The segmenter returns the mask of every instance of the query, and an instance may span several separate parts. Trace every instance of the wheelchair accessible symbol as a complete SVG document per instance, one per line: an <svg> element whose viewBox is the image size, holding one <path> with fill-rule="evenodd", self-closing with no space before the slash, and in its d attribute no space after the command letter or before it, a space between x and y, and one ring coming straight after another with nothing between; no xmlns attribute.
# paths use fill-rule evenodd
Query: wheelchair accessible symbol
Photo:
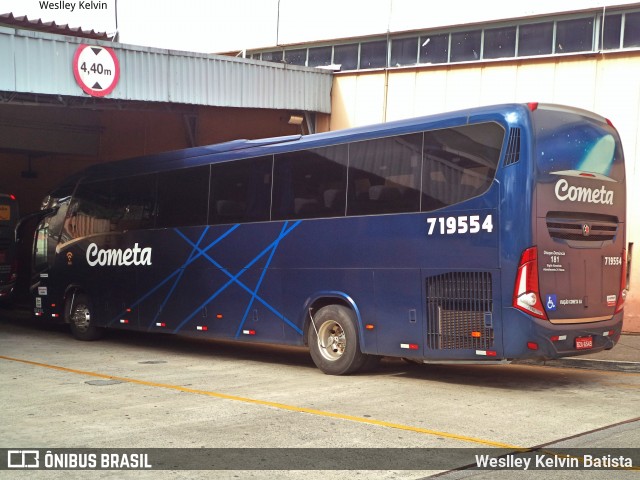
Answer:
<svg viewBox="0 0 640 480"><path fill-rule="evenodd" d="M552 295L547 295L546 300L546 310L549 311L555 311L557 308L557 296L554 294L550 294Z"/></svg>

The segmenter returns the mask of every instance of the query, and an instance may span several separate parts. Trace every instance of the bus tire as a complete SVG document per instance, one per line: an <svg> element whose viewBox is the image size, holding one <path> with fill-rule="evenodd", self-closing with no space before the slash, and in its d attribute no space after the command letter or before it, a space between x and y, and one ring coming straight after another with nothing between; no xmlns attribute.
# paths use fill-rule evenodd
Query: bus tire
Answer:
<svg viewBox="0 0 640 480"><path fill-rule="evenodd" d="M92 341L100 339L104 334L104 329L96 326L92 324L92 315L93 309L89 297L83 294L73 296L70 301L74 302L68 307L69 316L68 316L71 333L76 339L84 341Z"/></svg>
<svg viewBox="0 0 640 480"><path fill-rule="evenodd" d="M353 311L341 305L329 305L320 309L312 318L308 331L308 341L311 356L315 364L323 373L331 375L341 375L353 373L362 368L369 356L364 354L360 350L356 319Z"/></svg>

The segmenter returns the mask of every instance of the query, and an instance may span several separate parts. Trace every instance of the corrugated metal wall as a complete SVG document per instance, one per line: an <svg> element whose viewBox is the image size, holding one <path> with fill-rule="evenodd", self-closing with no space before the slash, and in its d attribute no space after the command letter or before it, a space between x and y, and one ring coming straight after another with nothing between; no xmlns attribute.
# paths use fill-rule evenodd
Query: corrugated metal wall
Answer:
<svg viewBox="0 0 640 480"><path fill-rule="evenodd" d="M270 63L230 57L164 50L99 41L0 27L0 90L39 94L86 96L74 79L72 62L75 51L81 43L113 47L120 63L121 76L115 90L105 98L112 99L250 108L285 109L330 113L332 77L331 73L310 68Z"/></svg>

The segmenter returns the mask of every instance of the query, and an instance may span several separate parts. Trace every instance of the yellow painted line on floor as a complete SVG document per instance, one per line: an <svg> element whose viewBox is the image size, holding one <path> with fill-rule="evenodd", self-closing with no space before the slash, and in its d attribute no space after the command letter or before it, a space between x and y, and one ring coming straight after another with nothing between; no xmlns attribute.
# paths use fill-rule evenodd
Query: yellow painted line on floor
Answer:
<svg viewBox="0 0 640 480"><path fill-rule="evenodd" d="M636 389L640 389L640 384L620 383L619 382L603 381L604 382L600 382L604 385L609 385L618 387L623 388Z"/></svg>
<svg viewBox="0 0 640 480"><path fill-rule="evenodd" d="M522 366L530 369L557 370L565 370L573 372L577 374L580 373L587 375L595 375L611 377L614 376L640 376L640 372L615 370L601 370L563 366L559 365L527 364L521 363L519 364L512 364L507 366L512 367L517 367Z"/></svg>
<svg viewBox="0 0 640 480"><path fill-rule="evenodd" d="M0 359L46 368L63 372L125 382L133 384L167 389L181 392L207 396L222 399L275 408L277 409L338 419L418 433L478 444L491 447L503 448L522 451L526 451L529 449L504 443L433 430L424 428L361 417L290 405L215 392L184 387L148 381L125 377L121 377L42 363L0 355Z"/></svg>

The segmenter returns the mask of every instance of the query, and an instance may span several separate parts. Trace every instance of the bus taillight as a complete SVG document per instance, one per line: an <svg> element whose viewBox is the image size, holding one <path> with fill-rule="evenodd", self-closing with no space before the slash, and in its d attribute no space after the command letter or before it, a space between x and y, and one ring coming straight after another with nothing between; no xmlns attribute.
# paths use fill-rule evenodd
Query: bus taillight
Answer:
<svg viewBox="0 0 640 480"><path fill-rule="evenodd" d="M522 253L517 273L513 297L513 306L529 314L542 319L547 320L542 303L540 299L538 274L537 255L537 247L530 247Z"/></svg>
<svg viewBox="0 0 640 480"><path fill-rule="evenodd" d="M626 250L627 249L623 249L622 254L622 268L620 284L620 288L618 293L618 297L616 307L614 313L618 313L623 309L626 296L627 267Z"/></svg>

